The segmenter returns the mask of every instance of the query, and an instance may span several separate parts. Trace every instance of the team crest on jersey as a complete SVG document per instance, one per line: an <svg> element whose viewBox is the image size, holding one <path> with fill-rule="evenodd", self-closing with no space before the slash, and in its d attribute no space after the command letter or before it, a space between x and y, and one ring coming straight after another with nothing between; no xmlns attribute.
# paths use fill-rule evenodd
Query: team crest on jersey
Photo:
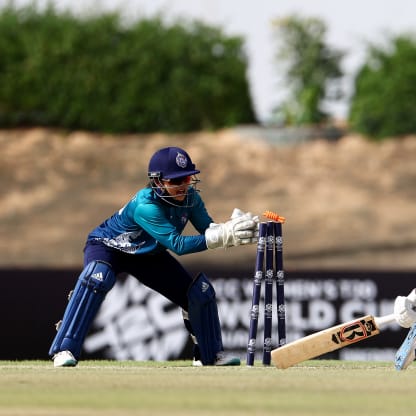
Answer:
<svg viewBox="0 0 416 416"><path fill-rule="evenodd" d="M186 156L178 152L176 158L176 163L179 167L184 168L187 166L187 160Z"/></svg>

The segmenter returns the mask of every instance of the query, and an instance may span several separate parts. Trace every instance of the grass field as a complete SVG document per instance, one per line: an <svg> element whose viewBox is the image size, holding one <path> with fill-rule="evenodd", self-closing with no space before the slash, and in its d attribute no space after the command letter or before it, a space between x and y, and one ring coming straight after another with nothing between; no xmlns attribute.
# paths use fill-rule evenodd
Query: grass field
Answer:
<svg viewBox="0 0 416 416"><path fill-rule="evenodd" d="M405 371L396 371L392 363L315 360L284 370L262 366L259 362L253 367L215 367L193 368L188 361L150 362L84 361L75 368L65 368L55 369L50 361L0 361L0 415L14 416L85 415L115 416L120 415L287 415L359 415L395 416L413 414L414 395L416 390L416 366L411 366Z"/></svg>

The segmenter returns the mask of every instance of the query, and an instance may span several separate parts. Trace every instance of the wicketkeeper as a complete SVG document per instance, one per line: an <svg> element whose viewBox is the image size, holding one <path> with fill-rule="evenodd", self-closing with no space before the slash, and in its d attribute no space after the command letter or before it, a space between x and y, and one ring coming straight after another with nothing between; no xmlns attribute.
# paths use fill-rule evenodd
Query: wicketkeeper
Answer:
<svg viewBox="0 0 416 416"><path fill-rule="evenodd" d="M209 249L224 248L257 242L259 218L236 208L231 219L224 223L215 223L208 213L197 189L198 180L196 176L199 172L186 151L177 147L165 147L156 152L150 160L148 171L149 185L138 191L128 203L92 231L88 236L84 250L84 268L79 277L68 303L62 320L57 326L57 333L49 352L55 367L77 366L84 340L102 302L115 283L119 273L129 273L145 285L163 295L183 310L184 323L195 343L193 365L240 365L240 358L228 355L224 351L214 288L206 276L201 272L194 279L168 251L180 255L199 252ZM186 236L181 234L189 221L196 230L198 235Z"/></svg>

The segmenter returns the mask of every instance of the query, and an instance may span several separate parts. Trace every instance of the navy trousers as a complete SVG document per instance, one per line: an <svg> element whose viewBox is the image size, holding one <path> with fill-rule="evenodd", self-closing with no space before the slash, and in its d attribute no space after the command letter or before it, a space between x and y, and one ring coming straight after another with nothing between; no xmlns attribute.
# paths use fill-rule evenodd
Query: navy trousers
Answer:
<svg viewBox="0 0 416 416"><path fill-rule="evenodd" d="M155 254L151 254L137 255L125 253L107 246L101 243L87 243L84 250L84 267L93 260L101 260L110 264L115 274L127 273L135 277L143 284L164 296L175 304L188 311L188 300L187 293L193 279L184 267L167 251Z"/></svg>

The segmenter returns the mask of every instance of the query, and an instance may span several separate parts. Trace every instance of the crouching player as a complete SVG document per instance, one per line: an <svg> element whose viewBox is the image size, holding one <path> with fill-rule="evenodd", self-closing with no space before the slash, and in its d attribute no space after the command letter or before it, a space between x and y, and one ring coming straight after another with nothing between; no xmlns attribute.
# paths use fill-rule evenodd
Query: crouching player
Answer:
<svg viewBox="0 0 416 416"><path fill-rule="evenodd" d="M394 310L395 317L400 326L410 329L405 339L396 354L395 361L395 366L397 370L402 370L407 368L415 359L416 337L416 289L413 289L411 293L406 297L402 296L398 296L395 301Z"/></svg>
<svg viewBox="0 0 416 416"><path fill-rule="evenodd" d="M208 213L196 187L199 181L195 176L199 171L185 150L175 147L167 147L159 150L150 159L148 170L149 183L146 187L138 191L126 205L89 233L84 251L84 268L78 279L67 306L62 320L57 327L57 333L49 352L55 367L77 366L85 337L104 298L114 285L118 274L127 273L137 278L140 282L164 296L172 302L182 308L185 325L194 342L194 365L240 365L240 358L228 355L224 351L214 288L208 278L202 272L193 279L185 268L168 251L181 255L213 249L256 243L258 234L258 217L235 208L230 220L224 223L215 223ZM183 231L188 222L197 230L197 235L183 236Z"/></svg>

